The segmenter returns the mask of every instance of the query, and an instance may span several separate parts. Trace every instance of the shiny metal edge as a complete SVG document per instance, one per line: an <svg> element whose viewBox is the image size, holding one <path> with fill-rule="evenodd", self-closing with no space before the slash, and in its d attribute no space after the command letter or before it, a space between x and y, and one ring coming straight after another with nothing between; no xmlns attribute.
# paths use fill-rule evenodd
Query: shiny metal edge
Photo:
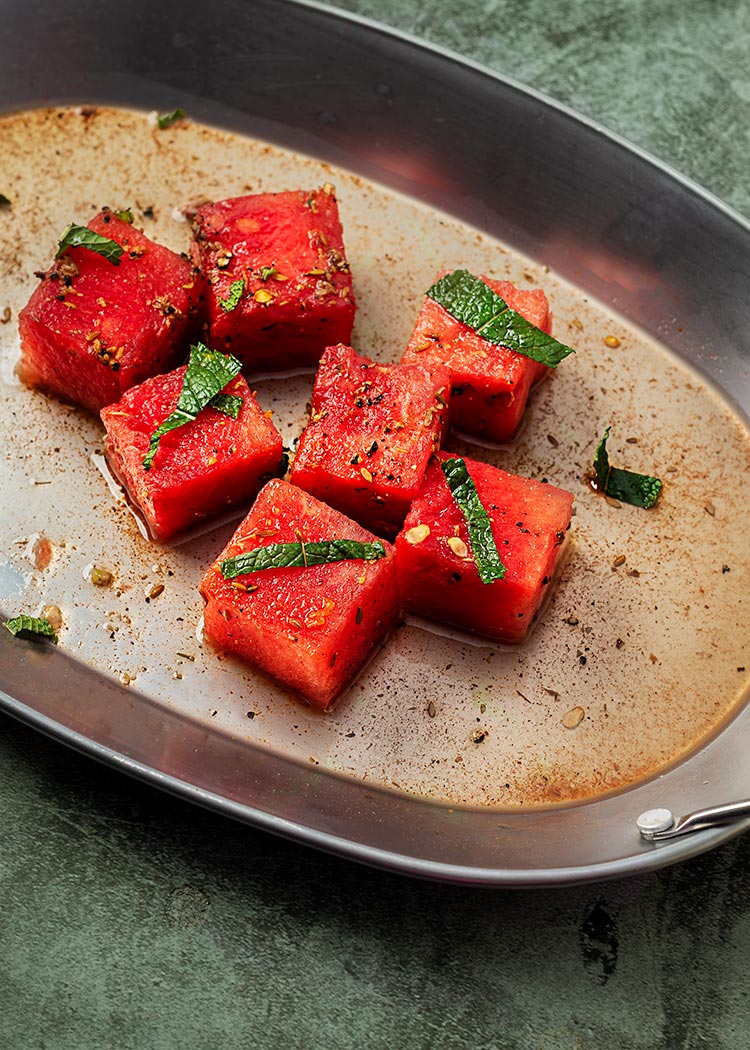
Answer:
<svg viewBox="0 0 750 1050"><path fill-rule="evenodd" d="M437 862L357 843L340 836L323 833L307 825L278 817L261 810L229 800L214 792L202 789L130 758L68 728L22 704L0 691L0 704L4 711L30 727L86 756L147 784L196 805L287 839L301 843L339 857L379 869L430 881L441 881L487 887L509 888L550 887L604 881L647 873L692 858L718 846L750 828L750 818L730 826L697 832L693 836L646 849L629 858L596 864L546 869L496 869Z"/></svg>

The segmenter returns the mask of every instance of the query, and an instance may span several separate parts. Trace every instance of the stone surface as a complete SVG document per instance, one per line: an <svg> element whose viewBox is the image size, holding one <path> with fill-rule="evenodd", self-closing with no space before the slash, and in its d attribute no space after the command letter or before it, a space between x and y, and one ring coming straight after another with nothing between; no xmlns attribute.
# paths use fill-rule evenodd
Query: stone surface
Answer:
<svg viewBox="0 0 750 1050"><path fill-rule="evenodd" d="M2 716L0 809L4 820L0 864L0 1047L64 1050L207 1048L353 1048L431 1050L679 1050L709 1046L714 1050L745 1050L750 1023L747 983L750 940L750 840L747 836L689 863L635 879L558 890L498 892L431 884L380 873L309 850L207 813L101 767Z"/></svg>
<svg viewBox="0 0 750 1050"><path fill-rule="evenodd" d="M750 7L741 0L659 0L600 0L594 5L578 0L475 0L453 4L444 0L381 0L375 11L380 22L457 52L540 91L623 136L692 179L741 212L750 217L750 181L746 178L750 144L750 80L748 76L748 51L750 47ZM375 17L373 5L365 0L339 0L335 7L363 16Z"/></svg>
<svg viewBox="0 0 750 1050"><path fill-rule="evenodd" d="M4 717L0 718L0 893L0 1048L62 1050L209 1048L350 1048L436 1050L745 1050L750 1030L750 837L746 836L689 863L637 879L550 891L492 892L428 884L375 872L271 837L189 806L109 771ZM458 6L435 0L381 0L376 13L382 20L459 51L563 100L667 161L738 209L750 213L747 171L750 13L741 1L603 0L594 7L579 0L464 0ZM370 15L364 0L341 0L340 7Z"/></svg>

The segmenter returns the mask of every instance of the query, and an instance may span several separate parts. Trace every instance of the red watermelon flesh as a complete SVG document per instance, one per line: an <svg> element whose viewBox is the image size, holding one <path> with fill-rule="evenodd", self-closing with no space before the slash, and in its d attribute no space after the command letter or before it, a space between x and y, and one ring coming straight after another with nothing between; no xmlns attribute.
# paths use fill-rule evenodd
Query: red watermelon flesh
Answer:
<svg viewBox="0 0 750 1050"><path fill-rule="evenodd" d="M423 304L402 361L430 368L447 365L452 375L451 423L453 428L469 435L500 443L509 441L518 429L525 410L530 390L549 370L545 366L521 354L485 340L472 329L455 318L428 296ZM547 297L541 289L520 290L510 282L481 276L481 280L505 300L507 304L540 329L550 332L550 318Z"/></svg>
<svg viewBox="0 0 750 1050"><path fill-rule="evenodd" d="M119 399L125 390L151 376L174 368L186 355L188 340L198 327L203 295L203 280L187 259L150 240L139 230L106 209L89 221L88 228L125 248L118 266L86 247L72 247L52 264L19 316L22 355L18 370L21 380L94 412Z"/></svg>
<svg viewBox="0 0 750 1050"><path fill-rule="evenodd" d="M209 282L209 320L211 345L242 360L246 375L315 367L326 346L350 340L355 311L351 274L345 255L337 202L332 186L321 189L252 195L204 205L194 219L195 251ZM241 288L241 298L230 310L221 305L231 303L233 289Z"/></svg>
<svg viewBox="0 0 750 1050"><path fill-rule="evenodd" d="M418 365L382 365L356 353L351 347L340 345L326 349L315 380L310 420L301 438L291 473L292 481L378 534L393 538L403 522L410 503L419 490L430 455L439 446L447 425L450 378L448 370L439 366L431 374Z"/></svg>
<svg viewBox="0 0 750 1050"><path fill-rule="evenodd" d="M150 470L146 471L142 462L148 450L151 434L170 416L178 403L186 366L149 380L127 391L120 401L101 410L106 432L106 455L133 502L143 515L154 538L162 543L212 518L249 505L264 482L280 470L283 454L282 439L271 420L267 418L240 375L225 386L223 393L240 397L243 401L236 421L209 406L203 409L195 420L162 436Z"/></svg>
<svg viewBox="0 0 750 1050"><path fill-rule="evenodd" d="M399 618L394 550L385 542L386 557L376 561L351 560L318 566L265 570L226 580L220 572L221 561L263 545L339 538L373 543L375 537L348 518L285 481L272 480L262 489L254 505L218 559L205 574L200 588L205 604L205 637L219 648L234 653L319 708L329 709Z"/></svg>
<svg viewBox="0 0 750 1050"><path fill-rule="evenodd" d="M520 642L529 630L552 579L571 518L572 494L552 485L513 475L487 464L465 458L466 466L492 524L492 532L501 560L507 571L505 577L487 585L480 580L472 555L470 539L465 519L449 488L439 463L450 456L440 452L429 466L421 492L412 505L396 544L398 575L403 607L432 619L452 624L496 641Z"/></svg>

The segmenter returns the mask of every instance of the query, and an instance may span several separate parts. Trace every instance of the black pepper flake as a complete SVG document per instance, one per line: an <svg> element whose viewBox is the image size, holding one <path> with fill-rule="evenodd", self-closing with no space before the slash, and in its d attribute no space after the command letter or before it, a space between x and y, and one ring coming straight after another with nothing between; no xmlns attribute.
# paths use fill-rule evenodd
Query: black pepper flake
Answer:
<svg viewBox="0 0 750 1050"><path fill-rule="evenodd" d="M615 645L617 649L621 649L623 648L625 643L624 642L621 638L617 638Z"/></svg>
<svg viewBox="0 0 750 1050"><path fill-rule="evenodd" d="M246 714L248 719L254 719L256 715L256 712L252 711L248 711Z"/></svg>
<svg viewBox="0 0 750 1050"><path fill-rule="evenodd" d="M370 457L377 451L379 446L377 441L374 441L367 452L367 456Z"/></svg>
<svg viewBox="0 0 750 1050"><path fill-rule="evenodd" d="M579 658L579 664L584 667L587 663L587 657L584 655L580 655Z"/></svg>
<svg viewBox="0 0 750 1050"><path fill-rule="evenodd" d="M721 568L722 575L723 574L725 574L731 571L729 565L725 564L723 564Z"/></svg>

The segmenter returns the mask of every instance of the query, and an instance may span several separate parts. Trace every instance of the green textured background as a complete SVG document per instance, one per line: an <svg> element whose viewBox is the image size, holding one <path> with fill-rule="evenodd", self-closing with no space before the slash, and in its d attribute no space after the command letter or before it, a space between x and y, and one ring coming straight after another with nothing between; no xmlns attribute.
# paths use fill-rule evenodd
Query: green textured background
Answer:
<svg viewBox="0 0 750 1050"><path fill-rule="evenodd" d="M298 847L190 807L102 768L2 717L0 721L0 893L0 1050L134 1048L381 1048L495 1050L745 1050L750 1044L750 837L746 836L693 862L634 880L553 891L491 892L426 884L378 873ZM744 2L527 0L463 0L459 3L382 0L376 11L360 0L338 4L447 46L564 101L667 161L738 209L750 214L748 169L750 7Z"/></svg>

